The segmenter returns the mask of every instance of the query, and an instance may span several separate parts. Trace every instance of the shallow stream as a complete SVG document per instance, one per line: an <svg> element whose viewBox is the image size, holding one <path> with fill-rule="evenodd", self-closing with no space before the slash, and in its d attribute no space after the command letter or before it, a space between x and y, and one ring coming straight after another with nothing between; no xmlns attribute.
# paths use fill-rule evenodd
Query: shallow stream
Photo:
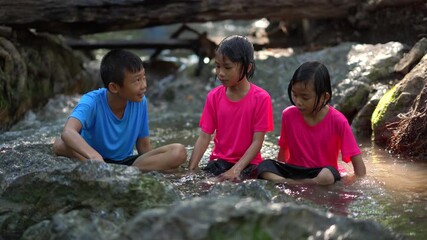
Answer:
<svg viewBox="0 0 427 240"><path fill-rule="evenodd" d="M427 163L414 161L409 159L398 158L385 151L374 144L368 139L359 139L360 144L367 167L367 176L350 185L340 182L330 187L274 185L277 190L278 194L271 196L269 201L274 202L292 201L312 206L318 209L327 211L357 219L368 219L376 221L394 231L405 235L412 239L427 239ZM67 115L78 100L80 96L58 96L50 101L39 113L28 113L27 118L16 125L10 131L0 134L0 149L26 145L51 144L61 131ZM174 142L186 144L189 154L198 135L197 119L186 118L172 119L162 119L154 114L151 118L151 140L154 146L158 146ZM187 172L184 165L177 171L165 175L182 194L181 198L186 199L202 195L210 189L223 183L214 182L211 177L202 172ZM268 134L262 151L265 158L274 158L277 153L276 143L278 135L277 130ZM202 161L203 165L206 161L209 153L209 149ZM342 166L352 172L351 164ZM233 188L233 183L224 183L229 187Z"/></svg>
<svg viewBox="0 0 427 240"><path fill-rule="evenodd" d="M350 185L340 182L328 187L277 184L272 186L277 190L273 196L261 192L257 196L271 202L282 202L291 201L312 206L323 211L329 211L333 213L363 220L367 219L376 221L386 227L411 239L427 239L427 162L421 162L394 156L373 143L368 139L358 139L367 169L367 176ZM63 127L66 118L79 99L80 95L72 96L66 96L60 95L51 100L43 109L36 113L29 112L25 119L6 132L0 134L0 150L20 146L50 145L59 134ZM191 153L192 147L198 135L198 117L201 110L198 106L187 106L197 112L186 116L177 115L172 112L165 117L154 111L150 111L150 124L151 142L154 147L174 142L178 142L187 146L188 153ZM217 183L209 176L202 172L187 172L185 166L176 171L164 174L180 193L182 200L206 194L216 187L229 188L230 192L237 191L239 187L238 183ZM277 140L280 129L276 123L274 132L267 134L262 153L264 158L275 158L277 154ZM235 22L233 24L205 25L204 30L210 31L210 37L214 32L221 36L226 35L230 32L234 33L247 32L247 26L241 29ZM159 35L163 37L170 32L162 29L145 33L153 37ZM209 149L205 154L201 164L206 164L209 153ZM348 171L352 171L351 164L341 164ZM111 40L112 36L106 35L101 37ZM194 94L194 98L205 97ZM124 34L117 34L122 39Z"/></svg>

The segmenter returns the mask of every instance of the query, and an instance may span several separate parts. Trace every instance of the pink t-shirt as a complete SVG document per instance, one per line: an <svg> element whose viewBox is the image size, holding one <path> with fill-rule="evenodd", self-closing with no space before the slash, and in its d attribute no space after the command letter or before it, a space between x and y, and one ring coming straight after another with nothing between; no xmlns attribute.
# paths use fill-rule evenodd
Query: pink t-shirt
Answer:
<svg viewBox="0 0 427 240"><path fill-rule="evenodd" d="M218 159L223 159L233 163L238 162L252 143L253 137L255 132L268 132L273 130L273 122L272 105L270 95L263 89L251 83L250 89L244 98L238 101L230 101L226 95L226 87L221 85L212 90L208 93L206 101L200 121L200 127L202 131L208 134L213 134L215 131L214 146L210 158L211 160ZM251 164L258 164L263 160L259 151L256 156L251 162Z"/></svg>
<svg viewBox="0 0 427 240"><path fill-rule="evenodd" d="M287 163L304 167L319 167L332 166L338 169L338 157L341 150L342 160L347 163L351 160L350 157L357 155L361 153L346 117L330 105L329 110L324 119L316 125L310 126L305 122L303 116L295 106L291 106L282 111L282 122L281 133L278 144L285 152L285 160Z"/></svg>

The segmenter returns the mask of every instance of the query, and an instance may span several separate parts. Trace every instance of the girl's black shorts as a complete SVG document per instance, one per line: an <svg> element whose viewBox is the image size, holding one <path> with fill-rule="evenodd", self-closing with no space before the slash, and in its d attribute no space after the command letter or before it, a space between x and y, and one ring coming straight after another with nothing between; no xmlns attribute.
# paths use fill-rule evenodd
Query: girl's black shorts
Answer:
<svg viewBox="0 0 427 240"><path fill-rule="evenodd" d="M295 179L300 179L315 178L320 172L324 167L330 170L334 176L335 182L340 180L341 178L340 174L338 170L331 166L322 167L316 168L307 168L281 162L274 160L270 159L266 159L258 165L258 170L257 175L259 179L261 174L265 172L270 172L282 177L286 178Z"/></svg>
<svg viewBox="0 0 427 240"><path fill-rule="evenodd" d="M203 170L207 171L215 175L216 176L221 174L232 168L234 164L222 159L218 159L216 160L212 160L208 162L207 166L202 169ZM257 165L252 164L248 164L248 166L241 172L240 177L243 179L256 178L257 174Z"/></svg>

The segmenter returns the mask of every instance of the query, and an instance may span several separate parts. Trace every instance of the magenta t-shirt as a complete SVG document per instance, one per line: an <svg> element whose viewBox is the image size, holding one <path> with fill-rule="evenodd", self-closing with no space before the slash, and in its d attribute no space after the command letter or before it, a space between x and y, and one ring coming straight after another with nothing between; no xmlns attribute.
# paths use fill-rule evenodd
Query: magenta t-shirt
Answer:
<svg viewBox="0 0 427 240"><path fill-rule="evenodd" d="M210 158L211 160L218 159L223 159L229 162L234 163L238 162L252 143L253 137L255 132L268 132L273 130L273 118L271 98L267 91L251 83L250 89L244 98L238 101L230 101L226 95L226 87L221 85L215 88L208 93L206 101L200 121L200 127L202 131L208 134L213 134L215 131L214 146ZM263 160L259 151L254 159L249 163L254 164L258 164Z"/></svg>
<svg viewBox="0 0 427 240"><path fill-rule="evenodd" d="M355 156L361 153L347 119L342 113L330 106L328 112L323 120L316 125L310 126L305 122L303 116L295 106L291 106L282 111L282 120L281 133L278 144L285 152L285 161L290 164L311 168L318 167L332 166L338 169L338 157L341 150L342 160L347 163L351 160L350 157Z"/></svg>

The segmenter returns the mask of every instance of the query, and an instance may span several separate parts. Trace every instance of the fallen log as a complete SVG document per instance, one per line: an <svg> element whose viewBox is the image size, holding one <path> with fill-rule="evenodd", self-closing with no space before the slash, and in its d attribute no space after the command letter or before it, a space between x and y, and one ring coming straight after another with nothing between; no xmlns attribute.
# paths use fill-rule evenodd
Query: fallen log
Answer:
<svg viewBox="0 0 427 240"><path fill-rule="evenodd" d="M148 40L144 39L136 40L128 40L124 41L122 40L117 41L112 40L108 41L83 40L79 39L66 39L65 43L72 48L82 50L90 50L103 48L106 49L122 48L129 49L155 49L155 52L150 57L150 59L154 59L165 49L191 49L199 58L199 62L194 75L198 76L204 64L204 59L206 58L212 59L215 55L215 51L217 44L209 39L206 32L200 33L196 30L184 24L171 34L170 39L157 40ZM178 38L184 31L188 31L196 35L195 39L180 39Z"/></svg>
<svg viewBox="0 0 427 240"><path fill-rule="evenodd" d="M182 39L154 40L128 40L106 41L95 41L72 39L67 39L65 42L66 44L75 49L83 50L104 49L126 48L127 49L182 49L188 49L196 51L198 40Z"/></svg>
<svg viewBox="0 0 427 240"><path fill-rule="evenodd" d="M171 0L167 1L131 0L75 0L71 1L55 0L0 0L0 24L16 28L34 29L40 32L47 32L68 35L79 35L120 30L141 28L178 23L183 23L217 21L229 19L238 20L248 20L264 18L282 20L347 18L351 15L355 16L360 11L374 11L380 8L395 6L402 6L417 3L422 4L426 0L384 0L380 1L360 0L343 0L339 1L323 0L293 0L271 1L247 0Z"/></svg>

